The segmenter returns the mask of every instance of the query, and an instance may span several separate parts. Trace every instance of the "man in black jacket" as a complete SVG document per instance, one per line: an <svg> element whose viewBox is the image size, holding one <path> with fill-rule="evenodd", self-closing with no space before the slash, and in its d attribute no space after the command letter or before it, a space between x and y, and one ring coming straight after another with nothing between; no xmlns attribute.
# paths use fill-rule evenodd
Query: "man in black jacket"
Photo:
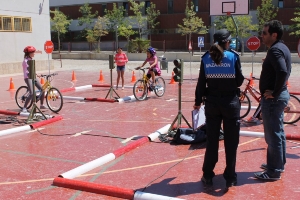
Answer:
<svg viewBox="0 0 300 200"><path fill-rule="evenodd" d="M262 95L261 102L263 123L266 143L267 143L267 163L260 166L266 171L255 173L255 177L265 180L279 180L281 177L281 173L284 169L284 166L286 162L286 140L284 131L283 120L284 109L288 103L290 97L288 92L286 83L291 73L291 54L288 48L281 40L283 33L283 27L281 22L277 20L273 20L265 24L261 35L263 43L269 48L265 59L263 63L260 79L259 88Z"/></svg>

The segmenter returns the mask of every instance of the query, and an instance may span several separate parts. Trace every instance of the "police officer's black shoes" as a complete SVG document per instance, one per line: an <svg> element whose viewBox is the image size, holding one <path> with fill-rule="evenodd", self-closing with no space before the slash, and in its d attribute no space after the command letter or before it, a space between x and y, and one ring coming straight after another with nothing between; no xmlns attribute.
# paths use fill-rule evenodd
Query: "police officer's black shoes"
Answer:
<svg viewBox="0 0 300 200"><path fill-rule="evenodd" d="M231 186L236 186L237 184L237 180L232 180L234 181L226 181L226 188L233 187Z"/></svg>
<svg viewBox="0 0 300 200"><path fill-rule="evenodd" d="M207 186L212 186L213 185L212 178L206 178L203 176L202 175L201 181Z"/></svg>

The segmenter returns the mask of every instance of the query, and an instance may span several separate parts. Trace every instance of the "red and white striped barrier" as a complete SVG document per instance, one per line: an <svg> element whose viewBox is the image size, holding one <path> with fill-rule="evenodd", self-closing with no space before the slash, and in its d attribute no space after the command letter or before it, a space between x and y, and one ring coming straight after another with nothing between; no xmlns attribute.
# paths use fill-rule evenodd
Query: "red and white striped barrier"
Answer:
<svg viewBox="0 0 300 200"><path fill-rule="evenodd" d="M32 123L32 124L19 127L8 129L0 131L0 136L2 136L23 131L27 131L33 129L35 129L44 125L46 125L62 119L62 116L56 116L56 117L38 122Z"/></svg>
<svg viewBox="0 0 300 200"><path fill-rule="evenodd" d="M114 99L110 99L94 98L79 97L67 96L63 96L63 99L67 100L71 100L84 101L97 101L104 102L108 102L113 103L118 101Z"/></svg>
<svg viewBox="0 0 300 200"><path fill-rule="evenodd" d="M260 132L246 131L240 131L240 136L256 137L260 137L263 138L264 136L264 132ZM300 140L300 134L284 134L286 135L286 139L293 140Z"/></svg>
<svg viewBox="0 0 300 200"><path fill-rule="evenodd" d="M53 182L54 187L55 186L67 188L88 192L110 196L124 199L141 200L182 200L178 198L173 198L171 197L153 194L136 191L132 190L133 189L122 188L106 185L94 183L68 179L64 178L56 177Z"/></svg>
<svg viewBox="0 0 300 200"><path fill-rule="evenodd" d="M166 134L170 126L170 124L169 124L149 135L141 138L131 143L130 144L116 150L112 153L110 153L99 158L84 164L78 167L66 172L59 175L59 177L68 178L68 179L72 179L87 172L92 170L93 169L101 166L109 162L126 153L147 142L155 140L160 134Z"/></svg>

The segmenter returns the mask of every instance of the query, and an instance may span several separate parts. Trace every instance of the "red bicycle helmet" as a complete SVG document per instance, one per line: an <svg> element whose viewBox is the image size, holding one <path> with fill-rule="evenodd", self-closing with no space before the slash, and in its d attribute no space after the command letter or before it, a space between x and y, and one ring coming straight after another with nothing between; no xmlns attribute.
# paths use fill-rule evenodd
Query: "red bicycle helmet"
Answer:
<svg viewBox="0 0 300 200"><path fill-rule="evenodd" d="M26 53L32 53L36 51L35 47L31 46L28 46L24 48L23 52Z"/></svg>

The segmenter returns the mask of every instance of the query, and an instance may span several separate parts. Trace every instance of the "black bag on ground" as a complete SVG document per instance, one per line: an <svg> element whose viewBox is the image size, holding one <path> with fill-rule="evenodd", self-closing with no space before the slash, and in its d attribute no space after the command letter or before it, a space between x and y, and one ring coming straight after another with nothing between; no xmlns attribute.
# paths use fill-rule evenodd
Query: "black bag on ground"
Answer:
<svg viewBox="0 0 300 200"><path fill-rule="evenodd" d="M178 128L176 133L173 139L173 141L179 144L191 144L203 142L206 140L206 134L204 130L200 129L197 129L195 132L193 129L189 128Z"/></svg>
<svg viewBox="0 0 300 200"><path fill-rule="evenodd" d="M200 143L206 141L206 124L203 125L195 131L193 129L189 128L178 128L175 135L174 136L172 141L177 143L178 144L189 144ZM222 129L220 129L219 141L224 139L224 133Z"/></svg>

